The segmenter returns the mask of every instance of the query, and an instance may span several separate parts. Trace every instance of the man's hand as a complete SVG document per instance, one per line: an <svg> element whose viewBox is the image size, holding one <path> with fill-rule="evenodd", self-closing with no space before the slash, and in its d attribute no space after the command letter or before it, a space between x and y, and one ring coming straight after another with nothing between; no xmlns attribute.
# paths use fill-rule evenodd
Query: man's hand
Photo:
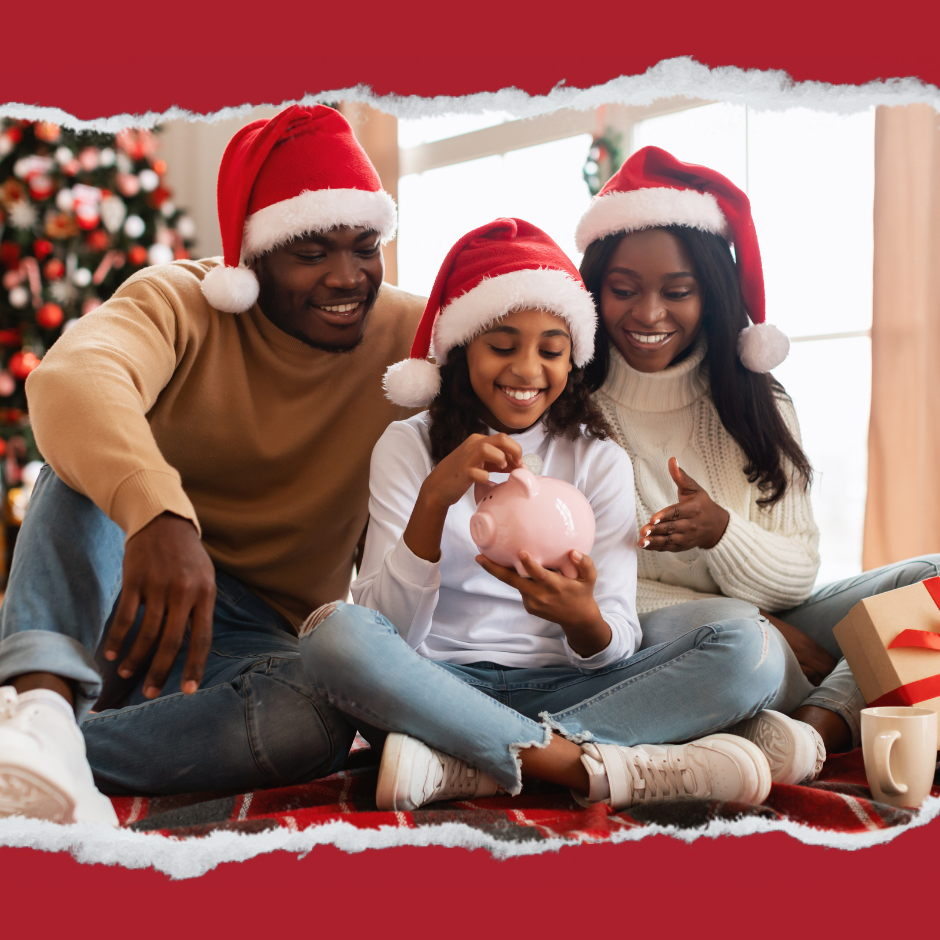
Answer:
<svg viewBox="0 0 940 940"><path fill-rule="evenodd" d="M601 614L593 595L596 578L596 570L591 558L574 550L569 555L579 574L575 580L560 573L543 568L525 552L519 552L519 557L530 578L521 577L515 569L496 564L481 554L475 559L487 572L520 592L525 608L529 613L559 625L564 632L572 649L582 657L587 657L606 649L612 638L611 630Z"/></svg>
<svg viewBox="0 0 940 940"><path fill-rule="evenodd" d="M761 610L762 615L778 629L795 655L806 678L815 686L819 686L824 678L835 668L836 662L835 658L808 636L797 628Z"/></svg>
<svg viewBox="0 0 940 940"><path fill-rule="evenodd" d="M678 487L678 502L655 513L639 533L638 547L650 551L682 552L698 547L709 549L717 545L726 530L730 516L726 510L712 501L708 493L679 467L676 458L670 458L668 465L669 472Z"/></svg>
<svg viewBox="0 0 940 940"><path fill-rule="evenodd" d="M189 695L198 689L211 644L213 615L216 591L214 567L191 522L173 514L163 513L130 538L126 544L123 565L123 585L115 617L105 645L105 659L116 660L141 604L145 609L139 633L118 671L124 679L134 675L158 639L159 645L144 683L144 695L151 699L159 695L181 647L187 624L191 622L188 654L182 676L181 690Z"/></svg>

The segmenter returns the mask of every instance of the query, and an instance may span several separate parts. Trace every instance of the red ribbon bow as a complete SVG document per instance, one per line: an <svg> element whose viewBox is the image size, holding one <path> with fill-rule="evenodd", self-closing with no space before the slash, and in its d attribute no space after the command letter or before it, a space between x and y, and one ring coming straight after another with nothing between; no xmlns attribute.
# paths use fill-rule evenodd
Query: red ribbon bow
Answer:
<svg viewBox="0 0 940 940"><path fill-rule="evenodd" d="M869 703L869 707L892 706L912 706L929 699L940 697L940 674L900 686ZM921 630L905 629L888 645L888 649L901 648L919 648L940 651L940 633ZM922 582L936 605L940 610L940 577L933 577Z"/></svg>

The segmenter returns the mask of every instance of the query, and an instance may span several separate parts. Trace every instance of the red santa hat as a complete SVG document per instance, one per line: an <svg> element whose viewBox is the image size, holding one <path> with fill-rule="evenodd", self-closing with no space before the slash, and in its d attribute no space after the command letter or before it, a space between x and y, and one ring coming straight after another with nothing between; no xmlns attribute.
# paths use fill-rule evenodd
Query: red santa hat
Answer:
<svg viewBox="0 0 940 940"><path fill-rule="evenodd" d="M293 105L269 120L257 120L238 131L225 149L218 176L218 209L225 263L212 269L201 284L204 295L216 309L237 314L250 308L257 299L259 286L253 271L246 266L249 261L297 237L342 226L371 228L378 232L384 245L396 232L396 206L391 196L383 190L378 174L344 118L337 110L321 105L310 107Z"/></svg>
<svg viewBox="0 0 940 940"><path fill-rule="evenodd" d="M465 234L450 250L439 271L415 336L410 358L390 366L383 382L389 399L402 406L419 407L429 404L440 390L439 366L445 364L450 350L471 340L511 311L532 308L552 312L564 319L570 329L573 362L583 367L593 356L596 316L593 301L570 259L547 234L526 221L503 217ZM436 364L428 361L429 354L435 358Z"/></svg>
<svg viewBox="0 0 940 940"><path fill-rule="evenodd" d="M631 156L594 199L577 226L575 239L578 250L583 252L589 244L608 235L671 225L685 226L720 235L734 246L737 272L746 310L753 324L740 332L738 340L738 355L745 367L754 372L767 372L781 363L789 352L789 340L779 329L765 322L765 298L760 252L748 197L727 178L709 168L681 162L662 149L650 146L641 149Z"/></svg>

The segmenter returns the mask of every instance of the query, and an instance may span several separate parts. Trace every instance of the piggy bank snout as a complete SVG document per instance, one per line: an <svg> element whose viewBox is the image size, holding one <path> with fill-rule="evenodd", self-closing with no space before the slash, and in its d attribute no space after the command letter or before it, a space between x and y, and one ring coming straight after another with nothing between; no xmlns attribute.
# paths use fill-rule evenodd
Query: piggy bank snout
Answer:
<svg viewBox="0 0 940 940"><path fill-rule="evenodd" d="M470 521L470 532L473 542L482 550L494 544L497 536L497 525L493 514L488 511L483 510L475 512Z"/></svg>

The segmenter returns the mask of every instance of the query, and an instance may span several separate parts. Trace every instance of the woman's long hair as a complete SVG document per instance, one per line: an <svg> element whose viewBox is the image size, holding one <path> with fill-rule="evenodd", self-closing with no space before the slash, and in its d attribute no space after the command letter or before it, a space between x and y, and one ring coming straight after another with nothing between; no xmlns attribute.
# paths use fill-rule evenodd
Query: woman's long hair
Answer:
<svg viewBox="0 0 940 940"><path fill-rule="evenodd" d="M684 226L663 226L664 230L678 238L689 255L702 292L702 328L707 340L706 364L708 368L711 396L722 424L743 451L746 459L743 471L749 482L756 483L763 496L757 503L767 509L781 499L794 478L807 490L812 480L812 468L804 452L786 425L777 406L776 398L788 398L782 385L769 373L754 373L744 367L736 354L739 331L749 324L729 244L720 236ZM600 312L602 287L608 264L625 233L617 233L592 242L586 250L579 270ZM594 358L585 369L585 385L595 392L607 378L610 361L610 336L599 316ZM785 470L787 460L792 468L792 475Z"/></svg>
<svg viewBox="0 0 940 940"><path fill-rule="evenodd" d="M454 450L472 433L487 434L487 425L480 416L481 404L472 387L465 345L450 350L446 364L441 367L441 389L429 407L430 424L429 428L431 455L434 462L438 462ZM582 433L593 439L608 439L611 431L584 381L584 370L574 366L570 371L565 389L545 413L542 420L551 436L563 436L573 441Z"/></svg>

